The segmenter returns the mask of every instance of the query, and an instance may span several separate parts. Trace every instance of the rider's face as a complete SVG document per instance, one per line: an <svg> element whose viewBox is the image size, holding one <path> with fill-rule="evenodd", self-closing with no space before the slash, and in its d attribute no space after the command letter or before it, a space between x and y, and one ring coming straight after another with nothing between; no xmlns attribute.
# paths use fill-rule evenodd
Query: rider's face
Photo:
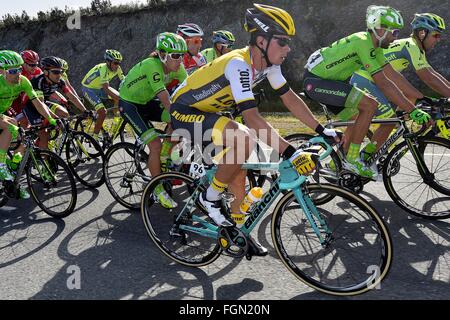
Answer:
<svg viewBox="0 0 450 320"><path fill-rule="evenodd" d="M441 34L437 32L430 32L423 42L424 46L427 51L431 51L441 39Z"/></svg>
<svg viewBox="0 0 450 320"><path fill-rule="evenodd" d="M166 65L170 72L173 72L178 70L183 59L183 55L173 54L176 59L172 58L172 56L170 55L168 55L166 63Z"/></svg>
<svg viewBox="0 0 450 320"><path fill-rule="evenodd" d="M186 43L188 48L188 50L191 55L195 55L198 54L202 46L202 38L197 36L194 37L186 39Z"/></svg>
<svg viewBox="0 0 450 320"><path fill-rule="evenodd" d="M381 44L381 48L386 49L388 48L391 43L397 39L399 34L399 30L398 29L392 30L381 29L382 31L380 37L385 32L387 32L385 39L383 40Z"/></svg>
<svg viewBox="0 0 450 320"><path fill-rule="evenodd" d="M112 71L117 71L120 65L120 62L118 61L109 61L107 62L108 68Z"/></svg>
<svg viewBox="0 0 450 320"><path fill-rule="evenodd" d="M291 51L290 46L290 41L291 41L290 37L282 35L276 35L271 38L268 50L269 61L274 65L281 65L287 57L288 53Z"/></svg>

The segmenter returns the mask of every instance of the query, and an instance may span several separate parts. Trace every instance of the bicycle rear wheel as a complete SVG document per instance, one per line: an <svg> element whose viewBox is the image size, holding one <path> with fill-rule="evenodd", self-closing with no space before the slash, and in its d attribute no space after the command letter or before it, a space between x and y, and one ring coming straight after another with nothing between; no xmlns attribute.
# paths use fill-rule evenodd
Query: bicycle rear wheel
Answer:
<svg viewBox="0 0 450 320"><path fill-rule="evenodd" d="M417 141L417 145L412 152L405 140L397 146L388 154L383 169L383 178L386 189L392 200L404 210L411 214L428 219L445 219L450 217L450 143L446 139L435 137L420 137ZM425 163L430 173L424 180L420 174L413 152L417 152L417 156L423 157Z"/></svg>
<svg viewBox="0 0 450 320"><path fill-rule="evenodd" d="M171 259L184 265L197 267L204 266L213 262L219 257L222 251L218 243L217 238L208 237L203 233L194 232L190 232L181 228L175 228L178 234L174 236L173 230L175 221L181 211L191 198L193 192L197 187L193 178L188 175L181 173L170 172L159 175L152 179L145 189L142 197L141 208L141 212L145 227L149 236L159 249L167 256ZM156 201L153 192L155 188L159 183L163 185L173 199L177 202L178 206L170 210L163 207ZM192 227L201 228L204 226L195 220L196 217L210 219L194 205L180 220L180 224L187 227ZM199 190L203 191L204 187L200 185Z"/></svg>
<svg viewBox="0 0 450 320"><path fill-rule="evenodd" d="M84 185L90 188L97 188L103 184L105 180L102 168L105 157L102 149L98 142L91 136L83 132L73 132L72 140L67 140L65 148L66 150L66 156L67 162L74 176Z"/></svg>
<svg viewBox="0 0 450 320"><path fill-rule="evenodd" d="M41 209L52 217L59 218L63 218L71 214L75 207L77 200L77 193L75 181L69 166L56 154L47 150L34 150L34 160L31 155L26 164L26 173L28 186L31 192L31 195Z"/></svg>
<svg viewBox="0 0 450 320"><path fill-rule="evenodd" d="M114 199L127 208L136 210L140 208L141 196L146 184L150 179L147 167L147 162L148 156L144 150L142 150L138 160L133 156L135 147L132 143L123 142L113 145L106 154L103 169L103 173L107 187Z"/></svg>
<svg viewBox="0 0 450 320"><path fill-rule="evenodd" d="M319 204L313 201L321 218L324 220L329 232L317 222L321 235L326 241L322 244L314 231L305 214L292 191L285 195L275 208L271 225L272 237L275 248L280 258L287 268L300 280L309 286L328 294L345 296L361 294L375 287L386 277L392 262L392 242L387 227L375 210L362 198L338 186L327 184L312 184L307 186L303 193L306 199L314 199L317 195L321 198L324 193L333 199L326 203Z"/></svg>

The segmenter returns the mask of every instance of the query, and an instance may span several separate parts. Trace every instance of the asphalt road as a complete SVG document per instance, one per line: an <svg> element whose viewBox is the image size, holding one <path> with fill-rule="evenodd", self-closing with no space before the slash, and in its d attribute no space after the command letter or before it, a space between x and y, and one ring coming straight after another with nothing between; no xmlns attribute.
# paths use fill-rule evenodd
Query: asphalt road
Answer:
<svg viewBox="0 0 450 320"><path fill-rule="evenodd" d="M394 243L394 261L389 275L381 284L381 288L356 297L338 298L317 292L297 280L284 266L277 256L271 242L269 216L264 217L260 226L253 234L270 251L267 257L254 257L251 261L234 259L223 256L207 267L199 268L190 268L174 263L160 253L147 235L139 212L131 212L115 202L104 185L97 190L89 190L78 184L78 201L76 211L64 220L55 220L44 213L31 201L11 201L0 210L0 299L224 299L273 299L278 300L301 299L450 299L450 220L430 221L410 216L393 204L386 192L381 181L367 184L363 195L379 212L388 224Z"/></svg>

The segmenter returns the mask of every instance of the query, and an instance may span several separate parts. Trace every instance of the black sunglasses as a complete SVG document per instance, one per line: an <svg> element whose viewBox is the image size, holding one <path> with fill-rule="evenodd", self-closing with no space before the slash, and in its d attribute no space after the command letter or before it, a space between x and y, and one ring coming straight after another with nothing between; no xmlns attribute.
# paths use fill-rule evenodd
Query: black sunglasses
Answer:
<svg viewBox="0 0 450 320"><path fill-rule="evenodd" d="M39 65L37 64L32 64L26 63L28 66L32 67L36 67Z"/></svg>
<svg viewBox="0 0 450 320"><path fill-rule="evenodd" d="M63 70L54 69L50 69L49 72L55 74L62 74L63 72Z"/></svg>
<svg viewBox="0 0 450 320"><path fill-rule="evenodd" d="M283 38L275 37L276 36L272 37L277 41L277 43L280 47L284 47L291 44L291 39L289 38Z"/></svg>

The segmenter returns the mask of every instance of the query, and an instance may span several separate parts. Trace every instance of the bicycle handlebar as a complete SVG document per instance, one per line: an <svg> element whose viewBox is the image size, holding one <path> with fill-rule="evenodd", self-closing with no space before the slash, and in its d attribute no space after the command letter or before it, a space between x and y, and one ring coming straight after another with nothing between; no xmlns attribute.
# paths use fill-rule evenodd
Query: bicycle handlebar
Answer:
<svg viewBox="0 0 450 320"><path fill-rule="evenodd" d="M326 148L325 152L320 155L319 159L322 160L329 156L333 150L332 146L326 142L324 138L319 136L311 139L308 141L312 144L325 144Z"/></svg>

